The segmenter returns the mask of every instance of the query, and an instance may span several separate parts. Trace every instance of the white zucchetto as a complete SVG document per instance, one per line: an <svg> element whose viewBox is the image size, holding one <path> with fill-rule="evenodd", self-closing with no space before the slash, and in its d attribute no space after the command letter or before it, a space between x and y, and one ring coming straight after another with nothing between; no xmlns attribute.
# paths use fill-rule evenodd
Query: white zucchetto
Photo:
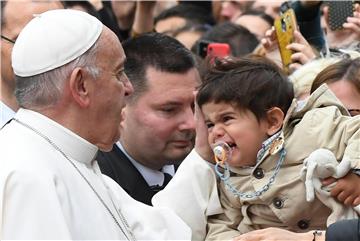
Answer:
<svg viewBox="0 0 360 241"><path fill-rule="evenodd" d="M48 71L64 65L70 62L80 56L93 46L99 37L103 28L103 24L96 18L84 12L75 10L65 9L59 9L57 10L51 10L35 16L24 28L20 33L14 45L12 52L12 66L16 75L23 77L34 76Z"/></svg>

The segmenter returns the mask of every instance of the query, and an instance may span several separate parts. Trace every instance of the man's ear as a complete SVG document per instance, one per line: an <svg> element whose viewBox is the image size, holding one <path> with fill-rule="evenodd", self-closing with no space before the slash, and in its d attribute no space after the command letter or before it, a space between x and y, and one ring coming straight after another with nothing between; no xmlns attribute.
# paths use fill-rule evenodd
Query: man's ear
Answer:
<svg viewBox="0 0 360 241"><path fill-rule="evenodd" d="M122 109L121 114L121 118L120 127L119 125L120 131L125 128L124 123L125 117L126 119L126 114L127 110L126 106Z"/></svg>
<svg viewBox="0 0 360 241"><path fill-rule="evenodd" d="M279 131L282 127L284 118L285 116L283 112L280 108L276 107L274 107L267 111L266 118L268 124L267 133L270 136L274 134Z"/></svg>
<svg viewBox="0 0 360 241"><path fill-rule="evenodd" d="M90 79L86 78L86 74L82 68L80 67L76 67L72 72L70 76L70 81L69 86L71 95L76 103L77 103L82 107L86 107L90 104L89 91L89 80Z"/></svg>

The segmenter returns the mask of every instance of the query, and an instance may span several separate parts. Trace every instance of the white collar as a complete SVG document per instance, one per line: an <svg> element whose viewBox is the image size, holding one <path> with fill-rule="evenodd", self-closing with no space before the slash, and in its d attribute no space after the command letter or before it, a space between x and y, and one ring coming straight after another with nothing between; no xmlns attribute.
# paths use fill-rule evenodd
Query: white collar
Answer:
<svg viewBox="0 0 360 241"><path fill-rule="evenodd" d="M15 111L14 111L4 103L1 100L0 103L0 129L11 119L12 119L15 114Z"/></svg>
<svg viewBox="0 0 360 241"><path fill-rule="evenodd" d="M90 164L95 158L98 148L73 132L47 117L37 112L26 109L20 108L14 117L20 121L30 126L38 131L47 137L66 154L69 158L86 164Z"/></svg>
<svg viewBox="0 0 360 241"><path fill-rule="evenodd" d="M161 171L157 170L154 170L141 164L132 158L126 151L119 141L115 143L120 149L128 158L136 168L141 174L148 184L150 186L158 185L162 185L164 181L164 177L163 173L167 173L171 175L172 177L175 173L175 170L174 165L165 165L162 169Z"/></svg>

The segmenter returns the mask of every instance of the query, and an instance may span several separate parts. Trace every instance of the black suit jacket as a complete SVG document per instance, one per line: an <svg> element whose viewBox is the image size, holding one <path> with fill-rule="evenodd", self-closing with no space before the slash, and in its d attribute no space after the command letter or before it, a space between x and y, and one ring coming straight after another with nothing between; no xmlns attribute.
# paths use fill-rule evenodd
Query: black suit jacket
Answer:
<svg viewBox="0 0 360 241"><path fill-rule="evenodd" d="M156 192L151 190L149 186L141 174L122 151L119 148L115 143L111 152L103 152L99 151L97 158L98 163L103 174L107 175L117 182L128 194L136 200L146 204L151 205L151 199Z"/></svg>

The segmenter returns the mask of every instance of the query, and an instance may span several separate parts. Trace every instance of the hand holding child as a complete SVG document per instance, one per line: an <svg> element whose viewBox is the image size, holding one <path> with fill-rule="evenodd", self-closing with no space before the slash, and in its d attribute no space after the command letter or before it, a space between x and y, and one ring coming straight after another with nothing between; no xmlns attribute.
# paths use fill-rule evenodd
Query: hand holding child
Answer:
<svg viewBox="0 0 360 241"><path fill-rule="evenodd" d="M205 124L203 113L195 101L195 116L196 128L195 149L196 151L203 159L208 161L212 163L215 163L214 156L211 148L208 142L208 132L207 127ZM196 101L196 97L197 91L194 91L194 96Z"/></svg>

